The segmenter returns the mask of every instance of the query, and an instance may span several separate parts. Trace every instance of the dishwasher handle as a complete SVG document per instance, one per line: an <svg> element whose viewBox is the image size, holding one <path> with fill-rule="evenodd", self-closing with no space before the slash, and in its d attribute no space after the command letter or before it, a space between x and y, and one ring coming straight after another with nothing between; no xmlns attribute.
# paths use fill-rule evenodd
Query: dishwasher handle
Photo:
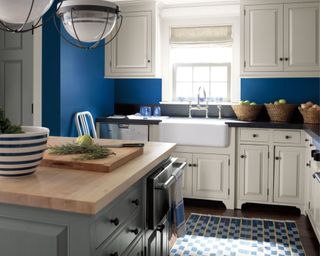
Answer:
<svg viewBox="0 0 320 256"><path fill-rule="evenodd" d="M183 163L176 164L178 165L173 172L171 176L170 176L168 180L163 183L160 183L156 185L156 189L166 190L170 188L173 183L177 181L177 179L181 174L181 173L185 167L187 163L185 162L181 162Z"/></svg>
<svg viewBox="0 0 320 256"><path fill-rule="evenodd" d="M316 172L312 175L314 179L316 179L320 184L320 172Z"/></svg>

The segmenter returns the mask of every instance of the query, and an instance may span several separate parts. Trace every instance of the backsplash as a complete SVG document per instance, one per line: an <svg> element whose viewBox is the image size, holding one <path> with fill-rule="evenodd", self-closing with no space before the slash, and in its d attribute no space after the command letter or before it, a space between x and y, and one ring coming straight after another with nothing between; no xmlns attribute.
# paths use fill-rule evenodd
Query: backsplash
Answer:
<svg viewBox="0 0 320 256"><path fill-rule="evenodd" d="M320 103L320 78L241 78L241 100L247 100L254 101L259 104L273 102L279 99L286 99L288 103L299 104L310 100L316 103Z"/></svg>
<svg viewBox="0 0 320 256"><path fill-rule="evenodd" d="M115 79L115 103L136 104L157 104L161 101L162 93L162 79Z"/></svg>

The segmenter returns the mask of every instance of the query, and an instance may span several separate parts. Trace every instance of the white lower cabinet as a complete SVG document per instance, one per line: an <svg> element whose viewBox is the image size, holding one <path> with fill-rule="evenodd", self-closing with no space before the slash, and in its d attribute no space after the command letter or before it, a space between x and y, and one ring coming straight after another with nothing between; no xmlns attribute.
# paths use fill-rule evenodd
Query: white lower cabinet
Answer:
<svg viewBox="0 0 320 256"><path fill-rule="evenodd" d="M206 198L212 198L227 199L230 193L229 190L229 156L225 155L198 154L197 154L193 154L193 195L197 197Z"/></svg>
<svg viewBox="0 0 320 256"><path fill-rule="evenodd" d="M268 175L269 171L268 158L268 146L264 145L240 145L240 149L239 151L240 155L239 168L239 198L242 200L258 201L267 202L268 200Z"/></svg>
<svg viewBox="0 0 320 256"><path fill-rule="evenodd" d="M228 209L234 209L234 199L230 194L230 155L208 154L197 154L180 152L176 152L172 155L188 163L183 178L183 192L184 198L204 199L211 200L223 201Z"/></svg>
<svg viewBox="0 0 320 256"><path fill-rule="evenodd" d="M299 204L303 204L303 190L304 180L305 158L305 148L287 147L276 146L275 148L274 183L274 202L285 203Z"/></svg>
<svg viewBox="0 0 320 256"><path fill-rule="evenodd" d="M284 205L294 206L300 209L303 215L305 212L304 190L305 168L306 164L305 155L306 150L304 132L299 130L284 130L240 128L238 132L238 152L237 156L238 160L237 179L238 188L237 201L237 207L241 208L242 204L249 202L258 203ZM260 141L259 138L265 138ZM249 136L242 136L246 134Z"/></svg>

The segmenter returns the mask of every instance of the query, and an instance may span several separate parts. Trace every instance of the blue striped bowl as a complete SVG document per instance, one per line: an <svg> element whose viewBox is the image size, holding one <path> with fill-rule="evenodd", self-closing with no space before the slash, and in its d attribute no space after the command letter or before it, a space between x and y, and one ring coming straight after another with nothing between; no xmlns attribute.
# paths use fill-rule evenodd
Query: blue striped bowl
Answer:
<svg viewBox="0 0 320 256"><path fill-rule="evenodd" d="M22 129L25 132L21 134L0 134L0 176L16 176L30 174L34 172L42 160L43 154L47 147L47 140L49 133L49 129L42 127L27 126L23 126Z"/></svg>

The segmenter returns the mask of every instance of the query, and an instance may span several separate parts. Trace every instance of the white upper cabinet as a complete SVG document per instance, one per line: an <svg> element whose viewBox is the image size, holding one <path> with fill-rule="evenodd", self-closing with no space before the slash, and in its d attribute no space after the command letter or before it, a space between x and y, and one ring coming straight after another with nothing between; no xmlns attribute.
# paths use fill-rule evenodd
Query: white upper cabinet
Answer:
<svg viewBox="0 0 320 256"><path fill-rule="evenodd" d="M125 5L119 5L122 12L123 20L121 28L117 36L111 43L106 46L105 55L105 76L108 78L116 78L145 77L156 77L156 54L157 12L157 7L155 3L135 4L131 4Z"/></svg>
<svg viewBox="0 0 320 256"><path fill-rule="evenodd" d="M319 55L319 2L303 3L288 3L291 1L285 1L287 3L280 3L284 1L274 1L277 4L263 4L265 1L259 1L259 4L246 4L242 6L243 10L242 29L241 49L242 63L242 75L252 75L289 76L293 75L300 76L319 76Z"/></svg>
<svg viewBox="0 0 320 256"><path fill-rule="evenodd" d="M268 5L267 7L263 5L257 6L249 6L245 8L245 71L282 71L283 67L283 63L281 59L283 55L283 49L282 45L283 41L283 5Z"/></svg>
<svg viewBox="0 0 320 256"><path fill-rule="evenodd" d="M319 70L319 3L307 3L303 4L291 4L285 5L284 14L284 27L286 28L284 32L284 57L285 55L284 69L288 71L315 71Z"/></svg>

